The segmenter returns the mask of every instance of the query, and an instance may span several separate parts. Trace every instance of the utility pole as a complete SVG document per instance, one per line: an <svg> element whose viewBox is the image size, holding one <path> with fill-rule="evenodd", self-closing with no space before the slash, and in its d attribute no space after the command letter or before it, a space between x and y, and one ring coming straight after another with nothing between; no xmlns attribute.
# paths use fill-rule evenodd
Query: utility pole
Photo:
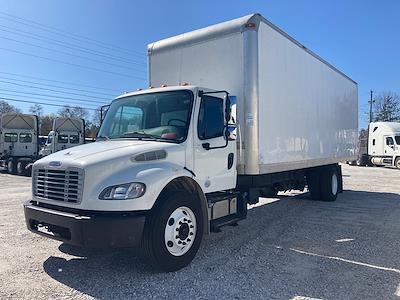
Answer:
<svg viewBox="0 0 400 300"><path fill-rule="evenodd" d="M370 94L370 101L367 102L370 104L370 113L369 122L371 123L373 119L373 117L372 106L375 101L373 101L373 92L371 89Z"/></svg>

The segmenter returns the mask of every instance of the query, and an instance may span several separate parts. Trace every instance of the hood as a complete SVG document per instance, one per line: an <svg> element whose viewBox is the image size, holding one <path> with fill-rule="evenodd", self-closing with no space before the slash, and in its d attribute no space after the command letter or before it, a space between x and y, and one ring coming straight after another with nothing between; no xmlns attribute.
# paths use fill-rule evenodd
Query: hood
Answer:
<svg viewBox="0 0 400 300"><path fill-rule="evenodd" d="M60 151L40 159L37 163L48 163L52 161L67 162L74 164L83 166L89 164L96 163L100 161L110 160L122 157L135 155L141 153L151 151L164 149L166 151L178 148L184 148L179 144L155 141L125 140L106 140L78 146Z"/></svg>

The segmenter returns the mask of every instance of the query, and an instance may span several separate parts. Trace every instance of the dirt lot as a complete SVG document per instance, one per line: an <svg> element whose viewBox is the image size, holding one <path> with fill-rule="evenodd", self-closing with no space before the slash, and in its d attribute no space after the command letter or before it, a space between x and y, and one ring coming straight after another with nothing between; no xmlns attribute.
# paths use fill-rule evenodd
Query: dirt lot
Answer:
<svg viewBox="0 0 400 300"><path fill-rule="evenodd" d="M226 227L221 232L205 237L198 255L190 266L178 272L166 274L153 272L140 258L135 250L86 250L70 246L31 234L25 227L22 205L30 196L30 179L0 173L0 299L101 298L198 298L307 299L311 298L332 299L387 299L400 298L400 171L394 169L353 167L343 166L345 190L334 204L308 200L305 194L294 193L282 195L279 199L263 199L260 204L250 210L247 218L236 227Z"/></svg>

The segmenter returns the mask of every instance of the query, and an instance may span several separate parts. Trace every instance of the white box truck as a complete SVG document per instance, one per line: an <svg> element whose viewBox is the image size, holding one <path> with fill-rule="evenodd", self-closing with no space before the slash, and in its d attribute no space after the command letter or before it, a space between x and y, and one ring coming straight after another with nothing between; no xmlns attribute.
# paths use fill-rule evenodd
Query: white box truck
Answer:
<svg viewBox="0 0 400 300"><path fill-rule="evenodd" d="M38 159L39 155L38 136L38 118L34 115L15 113L3 113L0 118L0 166L5 167L9 173L16 173L20 175L23 175L27 173L26 166L30 163Z"/></svg>
<svg viewBox="0 0 400 300"><path fill-rule="evenodd" d="M257 202L259 197L291 189L304 189L307 185L313 199L333 201L342 190L341 169L337 162L355 159L358 127L357 98L357 84L352 80L266 20L259 13L248 16L153 43L148 46L149 88L122 95L112 102L102 123L96 143L80 146L55 153L36 162L33 168L33 197L24 207L27 226L33 232L68 243L88 247L141 246L149 262L167 271L177 270L189 264L199 248L203 235L218 230L222 226L235 223L246 217L247 204Z"/></svg>

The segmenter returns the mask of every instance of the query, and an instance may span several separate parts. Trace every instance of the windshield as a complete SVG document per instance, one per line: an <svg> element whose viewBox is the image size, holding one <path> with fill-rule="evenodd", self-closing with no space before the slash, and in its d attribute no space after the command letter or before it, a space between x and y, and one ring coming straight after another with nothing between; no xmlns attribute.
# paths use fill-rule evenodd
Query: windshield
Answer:
<svg viewBox="0 0 400 300"><path fill-rule="evenodd" d="M400 134L399 136L395 136L395 140L397 145L400 145Z"/></svg>
<svg viewBox="0 0 400 300"><path fill-rule="evenodd" d="M180 91L162 92L138 95L127 97L114 101L109 108L99 131L98 138L114 139L117 138L126 138L162 140L176 142L182 142L186 139L190 118L193 96L191 91Z"/></svg>

